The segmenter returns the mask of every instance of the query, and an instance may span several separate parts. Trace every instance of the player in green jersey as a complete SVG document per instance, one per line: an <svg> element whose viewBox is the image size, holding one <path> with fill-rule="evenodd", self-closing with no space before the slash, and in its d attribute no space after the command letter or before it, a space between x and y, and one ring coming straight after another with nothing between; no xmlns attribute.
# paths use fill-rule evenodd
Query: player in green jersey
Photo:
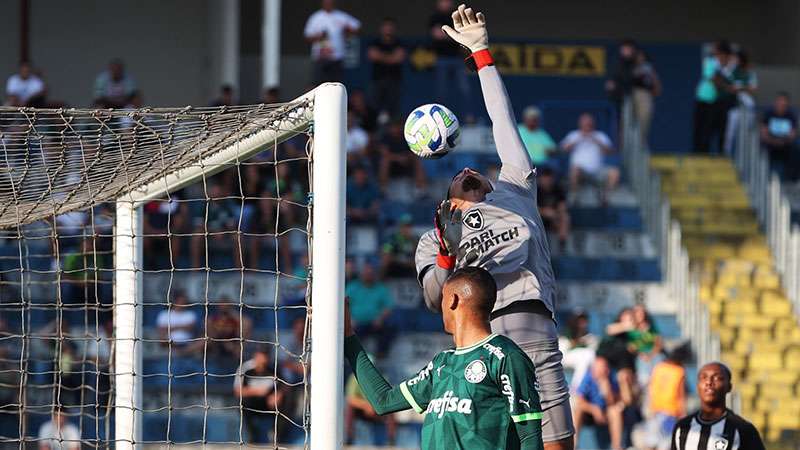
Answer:
<svg viewBox="0 0 800 450"><path fill-rule="evenodd" d="M414 377L395 387L391 387L370 361L350 325L349 307L345 315L345 354L366 397L377 413L381 415L412 408L419 413L427 412L422 429L422 448L426 450L484 450L510 449L539 450L543 448L541 429L542 414L537 391L533 364L526 354L508 338L491 333L489 317L495 303L497 288L492 275L482 267L464 267L453 272L443 286L442 305L444 330L453 336L456 348L440 352Z"/></svg>

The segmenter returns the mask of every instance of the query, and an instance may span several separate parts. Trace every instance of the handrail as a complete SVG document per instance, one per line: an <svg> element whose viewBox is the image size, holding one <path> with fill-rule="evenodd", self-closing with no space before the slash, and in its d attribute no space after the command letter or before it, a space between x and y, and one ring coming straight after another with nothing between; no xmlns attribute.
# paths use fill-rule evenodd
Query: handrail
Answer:
<svg viewBox="0 0 800 450"><path fill-rule="evenodd" d="M757 213L759 221L764 227L769 247L773 254L776 268L781 277L784 289L796 312L800 317L800 226L791 223L791 209L789 199L780 179L776 174L770 173L768 156L761 150L758 124L754 110L739 106L740 118L735 149L735 162L739 173L748 190L751 202Z"/></svg>
<svg viewBox="0 0 800 450"><path fill-rule="evenodd" d="M682 242L682 235L680 223L671 217L670 202L662 195L660 174L649 166L650 152L641 139L630 99L626 99L623 106L622 119L622 150L626 171L641 206L645 225L658 251L664 283L670 296L677 302L678 322L684 335L691 340L698 361L711 361L718 360L720 356L720 347L719 338L711 333L708 310L701 302L699 296L699 272L691 270L689 255Z"/></svg>

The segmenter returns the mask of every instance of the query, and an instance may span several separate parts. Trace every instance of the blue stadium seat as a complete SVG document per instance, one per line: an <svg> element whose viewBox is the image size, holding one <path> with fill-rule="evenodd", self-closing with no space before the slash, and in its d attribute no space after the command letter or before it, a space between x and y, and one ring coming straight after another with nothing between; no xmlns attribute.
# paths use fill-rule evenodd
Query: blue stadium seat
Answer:
<svg viewBox="0 0 800 450"><path fill-rule="evenodd" d="M570 213L572 224L574 228L590 228L603 229L609 231L624 231L639 232L643 231L643 224L639 213L639 209L635 207L625 207L589 208L577 207L575 208L570 208Z"/></svg>

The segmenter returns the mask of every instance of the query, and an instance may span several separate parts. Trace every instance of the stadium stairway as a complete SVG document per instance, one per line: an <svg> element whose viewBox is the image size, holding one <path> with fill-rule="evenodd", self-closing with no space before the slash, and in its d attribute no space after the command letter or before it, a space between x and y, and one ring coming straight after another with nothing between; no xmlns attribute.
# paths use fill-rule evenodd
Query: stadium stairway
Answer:
<svg viewBox="0 0 800 450"><path fill-rule="evenodd" d="M651 158L651 167L661 173L662 190L669 199L673 216L681 223L683 239L693 267L701 271L700 299L708 307L711 330L719 336L721 347L721 359L733 370L735 391L739 398L742 415L753 422L770 443L789 442L800 437L800 326L784 293L769 250L745 190L730 159L716 157L658 156Z"/></svg>

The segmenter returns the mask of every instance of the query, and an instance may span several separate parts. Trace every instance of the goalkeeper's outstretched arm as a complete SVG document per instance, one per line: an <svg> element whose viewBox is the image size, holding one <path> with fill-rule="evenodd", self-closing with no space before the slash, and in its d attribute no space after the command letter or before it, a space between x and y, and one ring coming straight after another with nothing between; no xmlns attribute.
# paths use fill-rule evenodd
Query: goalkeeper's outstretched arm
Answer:
<svg viewBox="0 0 800 450"><path fill-rule="evenodd" d="M442 30L460 44L470 50L471 54L470 58L475 65L478 72L485 104L493 126L493 135L498 153L503 165L509 165L525 171L531 170L533 166L529 155L519 135L513 110L503 82L494 64L488 49L488 36L485 17L481 12L475 13L470 9L461 4L452 15L454 28L444 25Z"/></svg>
<svg viewBox="0 0 800 450"><path fill-rule="evenodd" d="M493 136L502 165L509 165L527 171L532 169L533 165L529 155L519 135L514 113L503 82L496 67L490 64L480 69L478 73L485 103L492 125Z"/></svg>

